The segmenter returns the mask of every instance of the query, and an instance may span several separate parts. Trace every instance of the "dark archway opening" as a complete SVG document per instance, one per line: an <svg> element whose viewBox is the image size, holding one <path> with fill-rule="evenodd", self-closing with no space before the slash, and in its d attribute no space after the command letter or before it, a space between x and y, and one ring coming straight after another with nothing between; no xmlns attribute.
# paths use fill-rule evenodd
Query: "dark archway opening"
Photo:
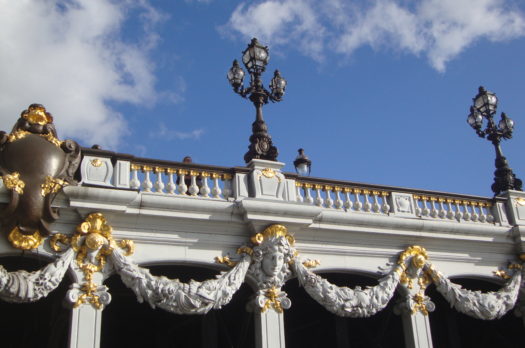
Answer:
<svg viewBox="0 0 525 348"><path fill-rule="evenodd" d="M67 347L69 339L69 326L71 310L62 305L72 280L66 274L59 286L46 297L34 303L10 303L0 300L0 327L1 347L8 348L56 348ZM22 269L31 272L42 268L52 261L48 259L17 256L0 258L0 264L10 272L17 271Z"/></svg>
<svg viewBox="0 0 525 348"><path fill-rule="evenodd" d="M254 347L255 343L253 314L246 311L246 304L253 292L246 283L234 294L232 300L220 310L213 310L205 315L178 315L159 309L153 309L146 303L138 303L135 294L123 284L118 275L113 275L105 283L109 288L112 298L111 303L104 309L102 323L101 348L123 347L130 348L136 347L161 348L167 347L188 348L235 348ZM199 267L185 266L168 266L164 265L148 267L154 275L162 275L172 279L176 278L183 282L187 282L191 279L199 281L215 278L219 271Z"/></svg>
<svg viewBox="0 0 525 348"><path fill-rule="evenodd" d="M436 305L435 311L430 314L430 324L434 348L492 348L496 347L501 348L521 348L525 347L525 330L522 319L515 316L512 309L500 319L494 320L484 320L476 319L461 313L450 307L450 305L440 293L436 290L433 284L428 289L426 293ZM495 291L499 290L502 286L485 281L463 278L454 278L453 282L461 285L465 288L470 290Z"/></svg>
<svg viewBox="0 0 525 348"><path fill-rule="evenodd" d="M395 295L386 308L373 316L368 318L346 318L337 316L329 312L308 295L304 289L299 286L297 278L288 281L283 289L287 292L292 302L292 307L285 311L284 317L286 336L286 348L328 348L356 347L379 348L395 348L404 347L404 338L401 317L394 314L393 309L395 302ZM352 274L332 273L323 273L322 276L332 283L338 286L346 286L352 288L359 286L363 287L377 285L377 280L370 277Z"/></svg>

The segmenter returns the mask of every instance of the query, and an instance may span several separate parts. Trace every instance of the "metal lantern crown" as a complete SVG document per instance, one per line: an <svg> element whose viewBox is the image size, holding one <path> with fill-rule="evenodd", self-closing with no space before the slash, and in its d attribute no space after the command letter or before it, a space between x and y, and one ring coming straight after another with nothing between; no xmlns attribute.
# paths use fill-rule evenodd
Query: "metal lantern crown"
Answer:
<svg viewBox="0 0 525 348"><path fill-rule="evenodd" d="M297 173L303 176L310 175L312 161L305 155L304 150L304 149L300 148L301 149L298 149L299 154L293 162Z"/></svg>
<svg viewBox="0 0 525 348"><path fill-rule="evenodd" d="M267 46L262 46L255 37L251 42L243 53L242 59L245 66L250 73L257 73L259 74L265 71L265 68L269 61L269 50Z"/></svg>

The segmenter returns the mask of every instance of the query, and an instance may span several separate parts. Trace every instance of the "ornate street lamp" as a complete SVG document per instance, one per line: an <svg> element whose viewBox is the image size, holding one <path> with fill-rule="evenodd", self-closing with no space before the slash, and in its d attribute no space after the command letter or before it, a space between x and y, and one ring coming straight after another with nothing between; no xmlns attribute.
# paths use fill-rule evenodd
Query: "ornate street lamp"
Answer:
<svg viewBox="0 0 525 348"><path fill-rule="evenodd" d="M484 87L479 87L479 92L473 99L473 105L470 109L470 113L467 118L467 122L476 132L481 137L491 141L495 148L496 152L496 157L495 164L496 168L494 182L491 187L493 192L497 195L508 190L522 190L522 181L516 177L502 153L500 143L502 138L507 139L512 138L514 122L503 113L501 115L501 119L497 125L492 116L496 114L498 99L495 94L484 89ZM483 129L483 121L484 117L487 121L486 129Z"/></svg>
<svg viewBox="0 0 525 348"><path fill-rule="evenodd" d="M299 154L293 162L297 173L302 176L310 175L312 161L305 155L304 150L302 148L298 150Z"/></svg>
<svg viewBox="0 0 525 348"><path fill-rule="evenodd" d="M269 48L261 45L255 37L251 42L243 53L242 58L243 63L250 75L250 84L246 89L243 85L243 81L245 74L236 59L228 72L227 77L235 93L239 94L242 98L248 98L254 105L256 109L256 119L252 126L252 134L250 137L249 151L245 154L244 159L247 164L253 159L259 159L277 161L278 152L277 148L273 146L271 137L268 132L268 128L263 118L262 106L270 101L275 102L281 101L285 91L286 85L286 80L280 76L280 72L276 70L269 86L271 91L265 89L260 78L268 63L269 59Z"/></svg>

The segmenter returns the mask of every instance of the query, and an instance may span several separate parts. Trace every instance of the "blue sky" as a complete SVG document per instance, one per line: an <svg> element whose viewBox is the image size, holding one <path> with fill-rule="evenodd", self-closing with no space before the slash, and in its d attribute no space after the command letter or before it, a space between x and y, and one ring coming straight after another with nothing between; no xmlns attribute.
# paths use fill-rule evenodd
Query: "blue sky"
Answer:
<svg viewBox="0 0 525 348"><path fill-rule="evenodd" d="M525 70L525 3L517 0L383 0L365 1L261 0L257 1L211 0L206 1L44 0L0 1L0 129L10 130L20 112L33 102L43 103L54 116L61 138L72 137L84 146L100 143L104 148L152 158L179 160L190 154L197 163L242 167L254 116L253 105L233 93L225 77L233 59L238 59L253 35L270 47L271 58L264 80L267 85L275 68L289 81L284 101L264 106L264 115L286 171L293 171L292 162L301 146L313 161L312 176L490 196L494 167L494 149L488 141L478 138L465 121L471 101L480 85L497 93L500 100L499 112L504 111L517 122L513 139L503 143L503 151L518 176L525 180L525 114L523 109Z"/></svg>

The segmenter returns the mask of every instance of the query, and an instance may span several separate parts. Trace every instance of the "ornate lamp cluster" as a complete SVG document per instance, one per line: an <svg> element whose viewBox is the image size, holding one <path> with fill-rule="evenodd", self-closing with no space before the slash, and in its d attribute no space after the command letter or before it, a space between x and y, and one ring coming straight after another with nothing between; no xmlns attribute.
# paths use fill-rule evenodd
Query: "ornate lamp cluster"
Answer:
<svg viewBox="0 0 525 348"><path fill-rule="evenodd" d="M494 182L491 187L493 192L497 195L508 190L522 190L522 181L516 177L502 153L500 144L502 139L511 139L514 125L514 121L508 117L505 113L501 113L501 119L497 125L493 117L496 113L498 100L495 93L488 91L481 86L478 93L473 99L473 104L470 108L470 113L467 118L467 122L476 132L481 137L491 141L495 148L496 152L496 157L495 164L496 168ZM488 122L483 130L484 118Z"/></svg>
<svg viewBox="0 0 525 348"><path fill-rule="evenodd" d="M250 137L249 151L245 154L244 159L247 164L253 159L261 159L275 161L277 160L278 152L277 148L273 146L271 137L268 132L268 128L263 118L262 106L270 101L275 102L281 101L283 97L287 82L276 69L269 86L271 91L265 89L261 80L261 76L264 71L269 60L269 48L261 45L255 37L251 42L243 53L242 58L243 63L250 74L250 85L245 89L243 83L245 72L240 66L237 60L234 60L232 66L228 72L227 77L235 93L239 94L242 98L248 98L254 105L256 109L256 119L252 126L252 134Z"/></svg>

